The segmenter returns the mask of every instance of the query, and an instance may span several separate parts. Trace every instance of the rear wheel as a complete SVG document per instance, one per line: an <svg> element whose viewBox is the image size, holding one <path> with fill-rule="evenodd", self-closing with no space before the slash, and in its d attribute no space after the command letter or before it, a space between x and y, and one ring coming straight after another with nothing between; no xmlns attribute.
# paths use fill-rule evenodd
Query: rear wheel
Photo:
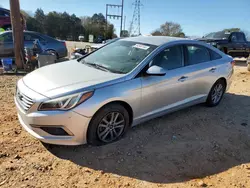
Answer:
<svg viewBox="0 0 250 188"><path fill-rule="evenodd" d="M247 70L250 71L250 63L248 64L247 65Z"/></svg>
<svg viewBox="0 0 250 188"><path fill-rule="evenodd" d="M122 105L116 104L111 104L102 108L92 119L89 126L87 139L89 144L97 145L101 145L113 142L120 139L125 132L126 132L128 127L129 127L129 115L127 111Z"/></svg>
<svg viewBox="0 0 250 188"><path fill-rule="evenodd" d="M212 106L217 106L220 102L225 92L226 88L226 84L224 80L221 79L217 81L213 86L210 91L206 102L207 106L214 107Z"/></svg>

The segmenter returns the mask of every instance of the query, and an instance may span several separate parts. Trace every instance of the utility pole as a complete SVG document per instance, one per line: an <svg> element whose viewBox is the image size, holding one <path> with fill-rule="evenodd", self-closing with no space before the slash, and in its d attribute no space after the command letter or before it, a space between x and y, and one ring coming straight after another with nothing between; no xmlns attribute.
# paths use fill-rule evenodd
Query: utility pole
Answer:
<svg viewBox="0 0 250 188"><path fill-rule="evenodd" d="M106 38L107 40L108 24L108 18L112 19L113 17L113 19L118 18L116 19L121 19L120 32L120 37L122 36L122 32L123 18L123 14L124 0L122 0L122 4L121 5L113 4L106 4L106 23L107 21L106 26ZM121 7L121 12L118 14L109 14L109 10L111 10L108 8L116 8L120 9Z"/></svg>
<svg viewBox="0 0 250 188"><path fill-rule="evenodd" d="M126 24L126 16L124 16L124 23L123 30L126 30L125 26Z"/></svg>
<svg viewBox="0 0 250 188"><path fill-rule="evenodd" d="M10 6L11 18L13 41L14 45L15 61L16 64L18 69L22 69L23 67L23 63L22 61L24 44L23 41L23 28L21 19L20 8L19 0L10 0Z"/></svg>
<svg viewBox="0 0 250 188"><path fill-rule="evenodd" d="M120 32L120 37L122 37L122 32L123 18L123 10L124 4L124 0L122 0L121 13L121 19Z"/></svg>

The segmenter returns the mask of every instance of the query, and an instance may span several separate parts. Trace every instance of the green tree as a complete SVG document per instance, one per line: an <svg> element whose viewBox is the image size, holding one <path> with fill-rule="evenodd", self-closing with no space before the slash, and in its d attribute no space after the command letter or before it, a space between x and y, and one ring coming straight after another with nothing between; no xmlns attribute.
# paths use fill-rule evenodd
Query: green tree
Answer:
<svg viewBox="0 0 250 188"><path fill-rule="evenodd" d="M122 35L120 36L125 37L129 37L129 33L128 30L123 30L121 31Z"/></svg>
<svg viewBox="0 0 250 188"><path fill-rule="evenodd" d="M156 30L151 33L153 36L162 36L162 34L160 30Z"/></svg>
<svg viewBox="0 0 250 188"><path fill-rule="evenodd" d="M173 22L166 22L160 26L160 28L151 33L152 35L161 36L166 36L181 37L185 37L185 34L184 34L180 24Z"/></svg>
<svg viewBox="0 0 250 188"><path fill-rule="evenodd" d="M34 17L36 20L38 25L37 28L38 28L37 32L45 33L45 28L46 16L41 8L38 8L35 13L34 16Z"/></svg>

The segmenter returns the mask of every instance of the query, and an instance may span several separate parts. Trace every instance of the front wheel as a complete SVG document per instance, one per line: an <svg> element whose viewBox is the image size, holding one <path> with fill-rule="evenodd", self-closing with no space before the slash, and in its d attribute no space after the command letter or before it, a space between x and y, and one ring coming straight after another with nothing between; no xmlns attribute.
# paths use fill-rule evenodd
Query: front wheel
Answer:
<svg viewBox="0 0 250 188"><path fill-rule="evenodd" d="M94 145L101 145L113 142L121 138L122 136L126 131L129 126L129 115L127 111L122 105L118 104L111 104L102 108L92 119L89 125L87 137L88 143Z"/></svg>
<svg viewBox="0 0 250 188"><path fill-rule="evenodd" d="M226 85L224 81L220 79L221 80L219 80L215 83L211 89L207 98L206 104L211 107L216 106L219 104L224 94L226 89Z"/></svg>

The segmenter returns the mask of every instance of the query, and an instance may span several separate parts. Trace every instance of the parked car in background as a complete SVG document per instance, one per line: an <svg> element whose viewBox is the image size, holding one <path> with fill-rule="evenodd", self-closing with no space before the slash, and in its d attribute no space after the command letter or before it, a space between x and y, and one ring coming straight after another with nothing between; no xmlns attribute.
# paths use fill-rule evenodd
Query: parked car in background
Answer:
<svg viewBox="0 0 250 188"><path fill-rule="evenodd" d="M207 35L201 39L199 39L197 40L203 41L219 49L225 53L230 55L233 57L248 57L250 53L250 42L248 42L244 33L242 32L226 32L223 31L219 32L214 32Z"/></svg>
<svg viewBox="0 0 250 188"><path fill-rule="evenodd" d="M56 55L58 59L59 58L66 57L68 52L67 53L66 43L63 41L57 40L48 36L42 34L37 32L29 31L24 31L24 46L32 49L33 43L38 38L40 42L43 50L51 53ZM7 32L0 33L0 58L3 57L14 57L14 48L12 35L12 31L5 31Z"/></svg>
<svg viewBox="0 0 250 188"><path fill-rule="evenodd" d="M215 48L202 42L162 36L160 37L137 37L121 39L106 46L80 59L47 66L33 71L18 81L15 102L18 112L18 117L22 125L31 135L44 142L54 144L75 145L87 143L98 145L112 142L120 138L130 127L145 121L182 108L204 102L209 106L215 106L219 104L225 92L230 87L234 62L232 58Z"/></svg>
<svg viewBox="0 0 250 188"><path fill-rule="evenodd" d="M108 44L110 44L121 39L122 38L113 38L115 39L111 39L104 41L102 42L104 43L99 44L95 44L91 45L91 48L94 50L98 49Z"/></svg>
<svg viewBox="0 0 250 188"><path fill-rule="evenodd" d="M6 9L0 7L0 26L1 30L11 30L11 24L10 11ZM25 17L21 15L21 20L23 27L24 31L26 28L26 22L24 18Z"/></svg>

